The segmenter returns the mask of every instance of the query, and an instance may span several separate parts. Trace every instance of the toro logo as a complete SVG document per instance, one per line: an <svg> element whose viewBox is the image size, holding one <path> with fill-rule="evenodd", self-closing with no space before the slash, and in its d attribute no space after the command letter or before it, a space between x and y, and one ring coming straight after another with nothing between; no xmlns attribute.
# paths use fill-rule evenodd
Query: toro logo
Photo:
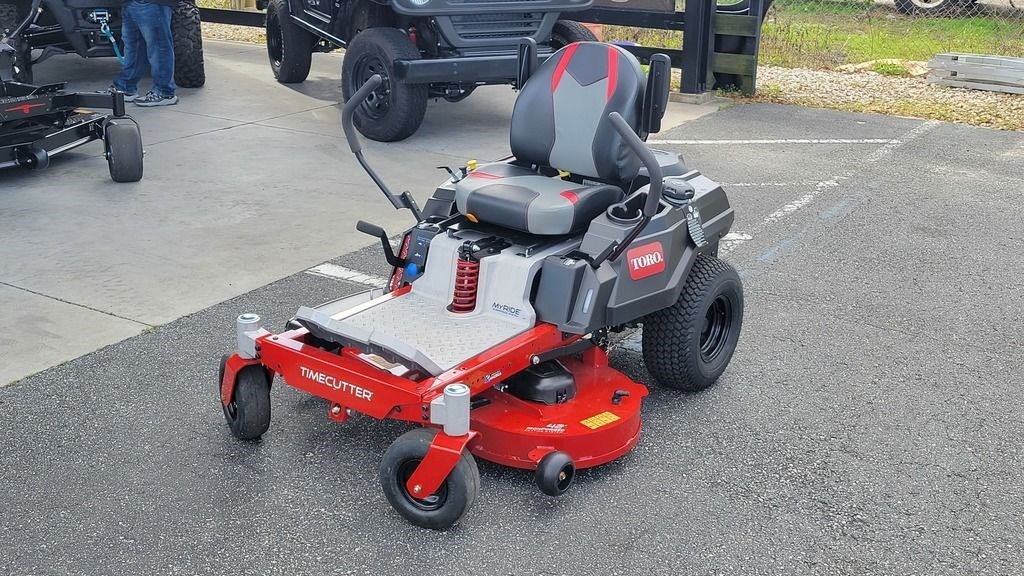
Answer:
<svg viewBox="0 0 1024 576"><path fill-rule="evenodd" d="M661 242L653 242L628 250L626 255L631 279L637 280L661 273L665 270L664 252Z"/></svg>

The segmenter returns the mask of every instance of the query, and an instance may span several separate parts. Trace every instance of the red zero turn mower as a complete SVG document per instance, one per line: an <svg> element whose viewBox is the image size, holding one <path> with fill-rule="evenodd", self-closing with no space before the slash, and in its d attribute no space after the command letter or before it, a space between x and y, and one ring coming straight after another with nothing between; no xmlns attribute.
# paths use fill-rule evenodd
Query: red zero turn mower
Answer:
<svg viewBox="0 0 1024 576"><path fill-rule="evenodd" d="M258 439L269 427L271 378L277 373L288 384L330 401L329 416L341 422L355 412L422 425L398 438L385 453L379 470L382 488L391 505L412 524L435 529L449 528L463 516L480 491L475 457L536 472L537 484L546 495L559 496L571 486L576 469L604 464L627 453L638 442L645 387L607 365L607 333L643 324L643 355L648 371L661 385L692 392L713 384L729 363L739 337L743 308L742 285L734 270L715 255L735 216L722 188L699 173L685 168L677 155L646 148L644 137L658 131L667 101L670 66L666 55L653 55L647 78L635 57L616 46L592 42L569 44L538 67L535 45L525 41L520 50L519 94L511 122L512 158L453 171L421 209L408 192L393 195L364 159L352 122L353 111L381 84L373 75L344 105L343 124L352 152L395 207L409 209L418 221L405 235L396 256L383 229L360 221L357 229L378 237L393 272L385 292L360 294L313 308L301 308L284 333L273 334L261 328L256 314L242 314L237 321L237 352L224 360L219 384L223 409L232 432L240 439Z"/></svg>

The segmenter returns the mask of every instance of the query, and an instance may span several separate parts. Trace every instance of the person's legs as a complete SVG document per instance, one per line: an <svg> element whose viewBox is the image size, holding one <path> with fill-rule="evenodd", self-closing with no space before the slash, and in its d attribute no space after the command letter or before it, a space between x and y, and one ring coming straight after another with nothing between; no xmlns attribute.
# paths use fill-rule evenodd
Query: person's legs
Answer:
<svg viewBox="0 0 1024 576"><path fill-rule="evenodd" d="M138 83L146 69L146 62L142 59L143 47L139 26L133 15L133 8L136 4L134 0L130 0L122 6L122 14L121 35L124 47L124 62L120 73L114 82L114 87L128 96L135 96L138 92Z"/></svg>
<svg viewBox="0 0 1024 576"><path fill-rule="evenodd" d="M151 3L140 3L139 6L144 7L144 16L139 15L138 22L139 29L145 41L149 64L153 79L153 92L165 98L174 97L176 88L173 80L174 70L174 61L173 40L171 34L171 23L172 7Z"/></svg>

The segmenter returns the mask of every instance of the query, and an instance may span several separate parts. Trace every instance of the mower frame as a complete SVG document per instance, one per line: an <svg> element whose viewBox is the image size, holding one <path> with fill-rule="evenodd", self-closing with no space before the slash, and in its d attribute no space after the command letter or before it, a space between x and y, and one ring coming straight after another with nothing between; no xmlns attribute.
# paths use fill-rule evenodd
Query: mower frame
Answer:
<svg viewBox="0 0 1024 576"><path fill-rule="evenodd" d="M97 140L103 140L112 178L119 181L137 181L142 175L142 152L137 123L125 113L123 94L98 92L64 92L65 83L36 86L0 80L0 169L18 167L41 169L47 167L52 157ZM131 156L119 157L111 146L111 122L116 120L138 140L137 150L129 146ZM88 110L84 108L109 108L110 114ZM130 164L128 172L120 172L122 160ZM118 174L129 174L128 179L120 180Z"/></svg>

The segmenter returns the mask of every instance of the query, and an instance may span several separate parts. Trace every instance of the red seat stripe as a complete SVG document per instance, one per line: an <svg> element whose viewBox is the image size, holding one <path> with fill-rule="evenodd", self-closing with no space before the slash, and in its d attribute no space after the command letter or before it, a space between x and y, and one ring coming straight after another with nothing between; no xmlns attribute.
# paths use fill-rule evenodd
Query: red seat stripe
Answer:
<svg viewBox="0 0 1024 576"><path fill-rule="evenodd" d="M568 200L573 205L578 202L578 195L571 191L567 190L561 192L560 195Z"/></svg>
<svg viewBox="0 0 1024 576"><path fill-rule="evenodd" d="M571 59L579 44L577 43L569 44L565 49L565 51L557 65L552 78L551 91L555 91Z"/></svg>
<svg viewBox="0 0 1024 576"><path fill-rule="evenodd" d="M473 171L468 174L469 178L496 179L501 179L505 177L497 175L479 171Z"/></svg>
<svg viewBox="0 0 1024 576"><path fill-rule="evenodd" d="M615 93L617 78L618 56L617 49L610 47L608 49L608 80L606 101L610 101Z"/></svg>

